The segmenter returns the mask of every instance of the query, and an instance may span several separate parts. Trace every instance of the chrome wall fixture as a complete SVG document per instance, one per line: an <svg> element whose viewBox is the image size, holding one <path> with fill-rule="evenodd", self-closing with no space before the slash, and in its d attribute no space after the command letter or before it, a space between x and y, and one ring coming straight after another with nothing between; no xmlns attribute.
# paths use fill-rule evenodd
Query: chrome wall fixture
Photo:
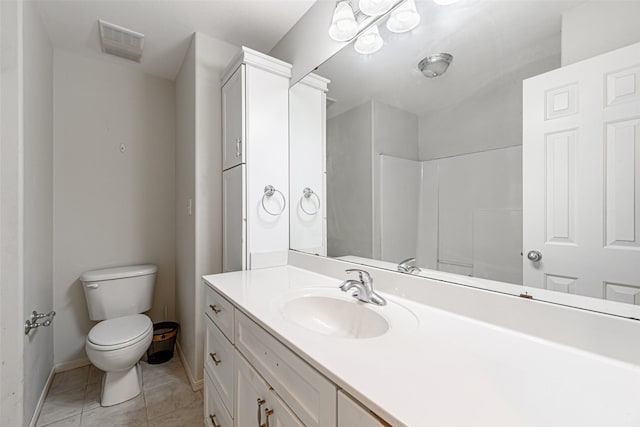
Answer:
<svg viewBox="0 0 640 427"><path fill-rule="evenodd" d="M25 335L28 335L32 329L35 329L41 326L47 327L51 325L53 319L56 314L54 310L48 313L39 313L34 310L31 315L29 319L25 321L24 327ZM45 319L41 324L39 320L42 320Z"/></svg>
<svg viewBox="0 0 640 427"><path fill-rule="evenodd" d="M415 0L358 0L359 9L354 11L351 0L339 0L336 5L329 31L329 36L336 41L347 42L357 38L354 48L360 54L371 54L379 50L385 44L379 32L378 25L384 18L389 17L386 23L387 30L396 33L402 33L410 31L420 23L420 16L417 11Z"/></svg>
<svg viewBox="0 0 640 427"><path fill-rule="evenodd" d="M319 197L311 188L307 187L303 189L303 194L301 197L299 202L301 210L306 214L311 216L316 214L320 211L321 207L321 201ZM316 204L315 202L315 209L309 212L304 206L306 202L313 203L312 198L315 195Z"/></svg>
<svg viewBox="0 0 640 427"><path fill-rule="evenodd" d="M272 216L277 216L281 215L284 211L286 207L286 199L283 193L275 188L275 187L271 185L264 186L264 192L261 201L262 206L266 213ZM273 197L277 193L282 197L282 206L279 212L273 212L268 209L265 204L265 199Z"/></svg>

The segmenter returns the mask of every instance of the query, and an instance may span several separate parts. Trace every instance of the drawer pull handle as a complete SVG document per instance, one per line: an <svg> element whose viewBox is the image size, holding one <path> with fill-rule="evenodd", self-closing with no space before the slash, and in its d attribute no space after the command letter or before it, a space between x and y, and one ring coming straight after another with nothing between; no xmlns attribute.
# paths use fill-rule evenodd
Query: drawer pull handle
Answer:
<svg viewBox="0 0 640 427"><path fill-rule="evenodd" d="M272 415L274 411L273 410L265 407L266 422L265 427L270 427L269 419L270 415Z"/></svg>
<svg viewBox="0 0 640 427"><path fill-rule="evenodd" d="M264 399L258 398L257 401L258 410L257 408L258 427L264 427L264 426L261 421L261 409L262 405L266 402Z"/></svg>
<svg viewBox="0 0 640 427"><path fill-rule="evenodd" d="M211 357L216 366L219 365L222 361L216 358L217 354L215 353L210 353L210 357Z"/></svg>
<svg viewBox="0 0 640 427"><path fill-rule="evenodd" d="M214 427L220 427L220 423L219 425L216 421L216 415L214 414L210 414L209 417Z"/></svg>
<svg viewBox="0 0 640 427"><path fill-rule="evenodd" d="M222 311L217 307L217 306L212 304L213 305L209 305L209 306L213 312L217 315Z"/></svg>

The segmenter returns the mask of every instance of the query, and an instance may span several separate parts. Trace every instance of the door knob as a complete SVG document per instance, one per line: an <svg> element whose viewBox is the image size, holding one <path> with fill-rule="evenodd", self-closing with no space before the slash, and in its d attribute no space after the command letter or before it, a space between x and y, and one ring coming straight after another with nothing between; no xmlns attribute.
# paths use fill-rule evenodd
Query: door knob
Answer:
<svg viewBox="0 0 640 427"><path fill-rule="evenodd" d="M528 252L527 257L530 261L535 262L539 262L542 258L542 256L541 252L534 250L532 250Z"/></svg>

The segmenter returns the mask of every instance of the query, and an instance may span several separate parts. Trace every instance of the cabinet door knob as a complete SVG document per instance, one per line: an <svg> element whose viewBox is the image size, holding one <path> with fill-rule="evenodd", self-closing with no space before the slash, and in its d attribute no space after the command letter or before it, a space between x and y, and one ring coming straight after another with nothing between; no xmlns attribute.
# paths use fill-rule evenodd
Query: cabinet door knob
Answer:
<svg viewBox="0 0 640 427"><path fill-rule="evenodd" d="M216 421L216 415L214 414L210 414L209 417L214 427L220 427L220 423L219 425Z"/></svg>
<svg viewBox="0 0 640 427"><path fill-rule="evenodd" d="M222 361L216 358L217 354L214 352L215 353L210 353L210 357L211 357L216 366L220 364Z"/></svg>
<svg viewBox="0 0 640 427"><path fill-rule="evenodd" d="M211 308L211 309L216 315L220 313L222 311L214 304L212 304L208 306Z"/></svg>

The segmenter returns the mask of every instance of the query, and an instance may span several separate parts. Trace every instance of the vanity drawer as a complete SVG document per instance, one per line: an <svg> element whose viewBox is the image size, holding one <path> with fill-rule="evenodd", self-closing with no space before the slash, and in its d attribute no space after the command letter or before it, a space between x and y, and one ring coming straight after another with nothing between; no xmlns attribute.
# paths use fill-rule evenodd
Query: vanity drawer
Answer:
<svg viewBox="0 0 640 427"><path fill-rule="evenodd" d="M236 347L259 372L275 391L281 397L304 424L309 427L335 427L336 413L336 386L332 383L241 312L236 311Z"/></svg>
<svg viewBox="0 0 640 427"><path fill-rule="evenodd" d="M205 381L204 394L205 414L204 412L205 420L205 425L208 427L233 427L233 419L222 402L221 398L215 388L209 374L205 371L204 379Z"/></svg>
<svg viewBox="0 0 640 427"><path fill-rule="evenodd" d="M235 415L236 427L272 426L277 427L306 427L303 423L296 417L286 405L273 391L239 353L236 354L237 407Z"/></svg>
<svg viewBox="0 0 640 427"><path fill-rule="evenodd" d="M232 345L224 336L220 331L210 320L206 320L205 364L205 371L209 374L216 389L229 413L233 413L233 407L234 385L233 379L234 359L234 349Z"/></svg>
<svg viewBox="0 0 640 427"><path fill-rule="evenodd" d="M234 306L218 293L205 283L205 311L208 317L212 319L213 321L229 340L233 343L234 335L233 329L234 327Z"/></svg>

